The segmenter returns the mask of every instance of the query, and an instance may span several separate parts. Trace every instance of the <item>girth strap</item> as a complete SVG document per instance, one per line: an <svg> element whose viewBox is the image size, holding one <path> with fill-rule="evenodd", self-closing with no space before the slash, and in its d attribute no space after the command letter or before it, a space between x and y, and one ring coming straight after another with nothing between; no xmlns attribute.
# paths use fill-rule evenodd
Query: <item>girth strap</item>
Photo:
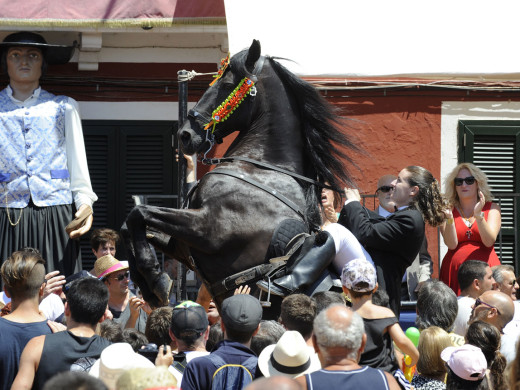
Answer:
<svg viewBox="0 0 520 390"><path fill-rule="evenodd" d="M266 192L275 197L279 200L285 204L298 214L304 221L306 220L304 212L292 201L286 197L282 194L271 188L253 179L242 173L237 173L233 171L225 169L218 168L206 173L209 174L220 174L234 177L238 179L246 182Z"/></svg>
<svg viewBox="0 0 520 390"><path fill-rule="evenodd" d="M250 268L246 270L227 277L224 279L214 283L209 286L210 292L214 297L235 289L241 285L260 280L264 277L264 275L272 271L285 265L285 261L279 261L281 262L263 264Z"/></svg>
<svg viewBox="0 0 520 390"><path fill-rule="evenodd" d="M271 164L256 160L245 157L235 156L237 157L227 157L215 158L211 159L207 158L202 159L202 163L206 165L216 165L222 163L238 161L242 161L250 163L254 165L258 166L282 173L314 185L323 188L332 189L330 190L339 191L337 189L325 184L288 170L279 167Z"/></svg>

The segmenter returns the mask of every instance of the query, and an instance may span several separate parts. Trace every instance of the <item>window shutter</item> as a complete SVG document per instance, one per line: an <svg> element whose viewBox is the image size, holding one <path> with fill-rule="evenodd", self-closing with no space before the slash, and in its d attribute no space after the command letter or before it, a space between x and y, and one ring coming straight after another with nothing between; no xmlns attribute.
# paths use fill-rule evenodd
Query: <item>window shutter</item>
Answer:
<svg viewBox="0 0 520 390"><path fill-rule="evenodd" d="M520 123L507 121L459 121L459 131L461 150L458 160L472 162L484 171L488 177L489 184L495 197L495 202L500 205L502 216L502 228L494 248L504 264L516 265L518 256L514 249L518 241L515 224L518 219L519 208L515 206L515 193L519 192L518 171L518 152L520 128Z"/></svg>
<svg viewBox="0 0 520 390"><path fill-rule="evenodd" d="M94 205L94 219L93 228L107 227L118 231L134 204L132 195L174 195L177 172L175 168L174 151L172 147L172 137L175 130L173 122L159 121L83 121L84 137L90 176L93 188L99 199ZM95 261L89 243L90 235L88 232L81 240L81 249L84 270L91 270ZM151 204L169 207L173 207L176 203L170 199L151 199ZM117 258L126 259L124 245L119 245Z"/></svg>

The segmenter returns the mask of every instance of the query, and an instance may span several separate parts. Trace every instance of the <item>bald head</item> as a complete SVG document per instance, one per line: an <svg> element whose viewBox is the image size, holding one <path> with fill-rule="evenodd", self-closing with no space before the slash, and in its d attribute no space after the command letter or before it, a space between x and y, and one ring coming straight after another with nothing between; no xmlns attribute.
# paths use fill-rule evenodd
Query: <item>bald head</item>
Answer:
<svg viewBox="0 0 520 390"><path fill-rule="evenodd" d="M385 192L381 190L377 190L376 194L378 198L380 206L389 212L393 213L395 210L395 204L391 197L392 190ZM397 178L393 175L384 175L378 180L377 187L379 189L382 187L392 187L394 182Z"/></svg>
<svg viewBox="0 0 520 390"><path fill-rule="evenodd" d="M514 315L514 304L512 299L507 295L497 290L489 290L480 295L479 300L484 303L474 307L472 318L472 320L479 319L494 325L501 331L512 319ZM497 310L493 310L494 307Z"/></svg>
<svg viewBox="0 0 520 390"><path fill-rule="evenodd" d="M315 318L313 332L314 341L318 347L318 354L323 367L327 366L345 358L353 359L357 361L360 351L364 345L364 326L363 321L360 316L343 305L332 305L323 311Z"/></svg>
<svg viewBox="0 0 520 390"><path fill-rule="evenodd" d="M294 379L283 376L277 375L266 378L260 378L256 380L247 386L244 390L262 390L266 389L287 390L301 390L302 388L298 382Z"/></svg>

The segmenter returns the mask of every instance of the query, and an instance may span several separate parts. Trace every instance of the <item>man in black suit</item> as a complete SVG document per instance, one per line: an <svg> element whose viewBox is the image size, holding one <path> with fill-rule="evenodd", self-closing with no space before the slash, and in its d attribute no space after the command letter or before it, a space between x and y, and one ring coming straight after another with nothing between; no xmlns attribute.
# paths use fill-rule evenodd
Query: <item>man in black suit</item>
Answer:
<svg viewBox="0 0 520 390"><path fill-rule="evenodd" d="M445 219L442 211L444 203L440 194L437 182L429 171L421 167L409 166L401 171L393 183L392 199L395 204L396 211L386 219L364 208L360 203L360 195L357 189L344 189L347 200L341 212L338 222L348 228L371 255L377 270L379 287L388 292L390 300L390 307L398 317L400 308L401 284L406 268L410 266L419 252L424 239L425 221L434 226L440 224Z"/></svg>

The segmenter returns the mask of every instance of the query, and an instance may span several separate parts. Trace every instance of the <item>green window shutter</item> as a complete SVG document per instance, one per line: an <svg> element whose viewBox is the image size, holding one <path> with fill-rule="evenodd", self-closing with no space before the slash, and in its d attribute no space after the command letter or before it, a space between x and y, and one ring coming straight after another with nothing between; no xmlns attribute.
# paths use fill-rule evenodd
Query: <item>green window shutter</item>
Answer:
<svg viewBox="0 0 520 390"><path fill-rule="evenodd" d="M495 249L503 264L512 264L518 270L518 254L515 248L519 242L516 232L516 226L520 210L515 196L520 190L518 174L519 170L520 122L514 121L468 121L460 120L459 125L459 162L472 162L480 168L487 174L490 186L502 211L502 228L495 245Z"/></svg>

